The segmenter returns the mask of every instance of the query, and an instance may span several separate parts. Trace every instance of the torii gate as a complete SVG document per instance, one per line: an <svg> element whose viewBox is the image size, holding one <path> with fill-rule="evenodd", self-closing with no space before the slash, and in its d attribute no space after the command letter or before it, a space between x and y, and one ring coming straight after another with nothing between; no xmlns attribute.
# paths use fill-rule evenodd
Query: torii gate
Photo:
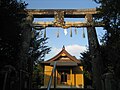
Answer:
<svg viewBox="0 0 120 90"><path fill-rule="evenodd" d="M37 9L29 9L25 10L25 12L21 12L19 13L23 14L27 13L28 16L27 19L31 25L33 29L34 28L40 30L41 30L47 27L60 27L64 29L72 27L78 27L76 28L85 27L87 28L88 39L89 45L89 49L91 53L92 61L93 76L94 82L93 82L96 88L96 90L102 90L101 76L102 70L102 64L100 55L98 39L97 38L95 27L101 27L105 25L100 22L95 22L93 19L93 17L97 16L99 12L94 9L39 9L41 10ZM85 22L67 22L63 19L66 18L85 18ZM34 17L35 18L54 18L54 21L48 22L33 22ZM28 29L31 30L31 28Z"/></svg>

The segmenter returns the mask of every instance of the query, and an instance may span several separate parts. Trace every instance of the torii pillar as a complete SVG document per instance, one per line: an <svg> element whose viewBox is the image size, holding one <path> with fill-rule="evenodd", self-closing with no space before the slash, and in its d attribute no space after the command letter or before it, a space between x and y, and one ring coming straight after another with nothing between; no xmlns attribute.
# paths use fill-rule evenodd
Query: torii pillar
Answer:
<svg viewBox="0 0 120 90"><path fill-rule="evenodd" d="M95 28L92 24L93 22L93 18L91 14L87 14L85 17L87 21L88 24L91 24L91 26L88 26L87 29L88 38L89 48L91 54L92 60L92 66L93 80L93 86L95 89L96 90L102 90L102 84L101 80L102 68L103 65L101 59L102 61L100 54L99 47L100 49L99 44L99 42L98 41L96 32Z"/></svg>
<svg viewBox="0 0 120 90"><path fill-rule="evenodd" d="M30 90L31 86L31 73L27 72L26 70L27 66L29 68L27 65L28 59L28 53L31 39L31 35L32 27L31 27L33 20L33 15L32 14L28 14L26 18L25 17L26 23L23 29L24 29L24 33L22 35L22 43L20 53L20 57L19 55L20 61L20 66L19 64L20 72L20 83L19 88L20 86L19 90L20 90L24 89L25 85L24 83L26 82L29 83L29 84L30 85L25 87L28 88ZM26 81L22 78L26 75L24 74L28 74L29 76L29 82Z"/></svg>

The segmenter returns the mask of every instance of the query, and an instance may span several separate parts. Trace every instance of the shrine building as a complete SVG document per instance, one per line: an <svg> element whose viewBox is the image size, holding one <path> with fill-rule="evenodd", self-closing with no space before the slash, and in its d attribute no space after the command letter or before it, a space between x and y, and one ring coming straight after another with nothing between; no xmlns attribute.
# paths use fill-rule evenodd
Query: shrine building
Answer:
<svg viewBox="0 0 120 90"><path fill-rule="evenodd" d="M52 75L51 73L53 72L54 64L56 61L55 74L53 74L54 77L52 79L52 85L50 86L54 86L55 83L57 89L58 86L58 88L61 87L71 87L80 88L84 88L84 81L83 70L83 66L81 65L81 61L76 58L76 57L71 55L66 51L64 45L62 49L56 56L55 56L52 58L46 61L42 62L44 69L44 87L47 87L51 76Z"/></svg>

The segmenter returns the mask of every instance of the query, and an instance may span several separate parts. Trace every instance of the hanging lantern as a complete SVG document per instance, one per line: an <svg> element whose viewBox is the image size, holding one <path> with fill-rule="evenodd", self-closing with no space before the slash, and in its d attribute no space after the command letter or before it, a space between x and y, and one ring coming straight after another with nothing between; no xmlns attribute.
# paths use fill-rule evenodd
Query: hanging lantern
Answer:
<svg viewBox="0 0 120 90"><path fill-rule="evenodd" d="M70 37L72 37L72 28L70 28Z"/></svg>
<svg viewBox="0 0 120 90"><path fill-rule="evenodd" d="M59 30L58 28L57 35L57 39L59 36Z"/></svg>
<svg viewBox="0 0 120 90"><path fill-rule="evenodd" d="M45 27L44 34L44 38L46 38L46 29Z"/></svg>
<svg viewBox="0 0 120 90"><path fill-rule="evenodd" d="M77 36L77 30L75 26L75 33Z"/></svg>
<svg viewBox="0 0 120 90"><path fill-rule="evenodd" d="M82 35L84 39L85 37L84 26L83 29L83 34Z"/></svg>

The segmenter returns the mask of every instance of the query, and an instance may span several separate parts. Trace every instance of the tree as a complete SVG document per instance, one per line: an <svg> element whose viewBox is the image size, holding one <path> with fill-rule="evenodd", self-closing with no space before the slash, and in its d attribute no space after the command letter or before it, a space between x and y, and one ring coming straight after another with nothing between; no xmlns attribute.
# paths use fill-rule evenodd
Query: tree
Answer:
<svg viewBox="0 0 120 90"><path fill-rule="evenodd" d="M89 49L88 51L86 51L80 54L82 55L81 58L82 63L84 68L84 83L86 88L89 86L93 87L92 86L92 59L90 53Z"/></svg>
<svg viewBox="0 0 120 90"><path fill-rule="evenodd" d="M37 64L33 66L33 70L32 81L32 88L39 88L43 85L44 85L43 81L44 82L43 74L43 70L40 64Z"/></svg>
<svg viewBox="0 0 120 90"><path fill-rule="evenodd" d="M118 90L120 89L119 85L120 81L120 55L119 56L120 48L120 7L119 3L120 5L120 0L93 0L101 5L97 9L99 12L100 10L99 17L96 18L102 21L100 22L103 22L105 24L104 28L106 31L106 32L101 41L103 45L101 46L101 50L104 61L104 67L105 65L104 73L112 73L114 77L114 78L118 85L116 86Z"/></svg>
<svg viewBox="0 0 120 90"><path fill-rule="evenodd" d="M30 56L34 58L33 62L34 60L34 63L39 63L40 61L44 61L45 55L49 53L51 48L52 47L50 47L45 44L49 43L47 42L48 38L46 37L42 37L42 33L43 35L42 31L33 30L32 33L32 35L33 39L32 37L31 42L29 54L32 55Z"/></svg>
<svg viewBox="0 0 120 90"><path fill-rule="evenodd" d="M0 66L1 67L5 65L6 64L10 64L14 65L15 64L15 60L14 62L15 58L17 61L17 56L16 54L18 53L20 44L21 44L21 35L22 29L21 25L23 17L19 17L18 14L18 13L20 10L24 10L27 4L24 3L26 2L17 2L17 0L1 0L0 5L0 29L1 27L0 34L0 57L2 61L1 65Z"/></svg>
<svg viewBox="0 0 120 90"><path fill-rule="evenodd" d="M3 84L4 74L6 70L2 71L2 68L3 70L6 66L10 66L6 68L10 68L7 70L15 70L16 72L18 66L17 65L19 64L15 64L18 62L18 56L20 49L19 47L21 46L21 39L23 27L22 28L21 23L23 23L23 19L24 17L18 15L18 13L20 10L24 10L26 8L27 4L25 2L14 0L0 0L0 30L1 28L0 33L0 57L1 61L0 66L0 89L3 90L1 89ZM10 80L10 79L15 76L11 73L14 71L10 71L8 75L10 75L10 77L8 81L11 81L6 85L9 86L11 84L15 87L6 87L7 90L8 88L13 90L18 88L14 88L18 86L14 85L16 84L15 79L13 82L15 83L11 83L12 80ZM16 69L11 69L11 67L15 68Z"/></svg>
<svg viewBox="0 0 120 90"><path fill-rule="evenodd" d="M33 29L32 32L32 36L30 48L29 52L31 60L32 60L32 66L31 70L33 78L32 76L32 84L33 88L39 88L39 85L40 87L43 83L43 66L39 63L42 61L44 61L45 55L49 53L51 48L52 47L50 47L46 45L47 43L48 38L46 37L42 37L42 33L43 35L42 31L38 31Z"/></svg>

